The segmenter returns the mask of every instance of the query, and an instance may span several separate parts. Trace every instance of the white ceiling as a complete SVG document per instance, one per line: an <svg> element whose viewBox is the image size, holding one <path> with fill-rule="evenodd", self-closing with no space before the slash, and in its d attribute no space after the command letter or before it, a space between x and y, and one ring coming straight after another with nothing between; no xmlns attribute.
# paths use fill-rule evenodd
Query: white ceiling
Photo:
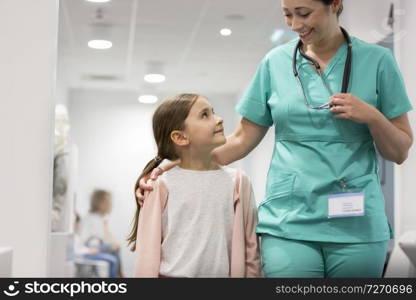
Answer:
<svg viewBox="0 0 416 300"><path fill-rule="evenodd" d="M273 47L270 37L276 28L285 28L278 0L164 0L114 0L103 4L91 3L84 0L60 0L59 56L59 75L69 88L124 90L142 92L155 89L161 94L191 91L207 94L216 93L240 93L250 79L257 65L266 52ZM162 61L167 79L165 83L148 86L143 79L149 61ZM94 22L101 24L100 28L105 27L106 32L114 46L108 50L94 50L87 47L87 41L96 37ZM230 37L224 37L219 34L219 30L224 27L232 28L233 33ZM91 80L90 76L115 77L115 80ZM98 22L95 17L98 8L102 8L103 18ZM240 15L244 18L229 17L229 15Z"/></svg>
<svg viewBox="0 0 416 300"><path fill-rule="evenodd" d="M279 0L112 0L108 3L100 4L88 2L84 0L60 0L59 56L58 69L58 80L69 88L111 90L127 92L133 94L155 92L161 97L178 92L196 92L209 96L213 94L240 94L248 83L262 57L274 46L270 41L270 37L276 29L288 29L284 23ZM397 0L350 0L345 2L345 9L340 23L349 30L351 34L370 42L374 42L389 33L386 27L390 3L398 3ZM150 61L162 61L167 79L165 83L154 85L145 84L143 79ZM94 50L87 47L88 40L98 37L96 27L104 28L114 47L108 50ZM221 36L218 31L225 26L233 30L233 34L228 37ZM103 18L99 21L95 18L97 9L102 9ZM396 19L400 20L401 11L397 10ZM100 80L92 80L91 76L105 78ZM237 15L243 18L229 17L228 15Z"/></svg>

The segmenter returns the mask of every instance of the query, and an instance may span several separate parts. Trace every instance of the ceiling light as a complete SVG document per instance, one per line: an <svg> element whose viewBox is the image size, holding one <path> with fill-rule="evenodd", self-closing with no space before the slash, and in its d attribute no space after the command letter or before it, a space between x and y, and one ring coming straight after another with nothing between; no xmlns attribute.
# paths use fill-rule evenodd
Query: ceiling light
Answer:
<svg viewBox="0 0 416 300"><path fill-rule="evenodd" d="M87 0L85 1L96 3L104 3L112 1L110 0Z"/></svg>
<svg viewBox="0 0 416 300"><path fill-rule="evenodd" d="M107 40L90 40L88 43L88 47L92 48L93 49L98 49L103 50L108 49L112 47L112 42Z"/></svg>
<svg viewBox="0 0 416 300"><path fill-rule="evenodd" d="M165 81L166 80L166 76L162 74L147 74L144 76L144 80L147 82L152 83L160 83Z"/></svg>
<svg viewBox="0 0 416 300"><path fill-rule="evenodd" d="M154 95L140 95L138 99L140 103L150 104L154 103L158 101L158 97Z"/></svg>
<svg viewBox="0 0 416 300"><path fill-rule="evenodd" d="M225 28L224 28L220 30L220 34L223 36L230 36L232 33L231 29Z"/></svg>

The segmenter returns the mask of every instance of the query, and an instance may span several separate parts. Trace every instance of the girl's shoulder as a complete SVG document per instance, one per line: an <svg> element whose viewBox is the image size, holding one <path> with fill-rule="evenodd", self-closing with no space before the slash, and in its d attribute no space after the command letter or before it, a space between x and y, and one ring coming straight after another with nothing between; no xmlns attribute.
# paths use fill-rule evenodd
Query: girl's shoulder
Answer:
<svg viewBox="0 0 416 300"><path fill-rule="evenodd" d="M166 172L156 178L155 180L150 180L147 182L153 189L154 190L167 190L166 175L164 174L168 172Z"/></svg>
<svg viewBox="0 0 416 300"><path fill-rule="evenodd" d="M143 203L147 201L153 201L157 199L161 200L161 207L164 207L166 203L168 194L169 193L167 185L165 180L163 174L162 175L157 178L158 179L148 181L147 183L152 187L152 191L145 191L144 195L145 199L145 200L139 202L142 207Z"/></svg>
<svg viewBox="0 0 416 300"><path fill-rule="evenodd" d="M212 176L216 179L213 180L223 180L225 176L229 178L236 184L242 181L244 185L244 183L249 182L249 178L244 171L238 168L232 168L227 166L223 166L216 170L208 171L198 171L183 169L177 166L165 172L157 179L162 183L158 184L163 184L167 187L172 185L174 186L178 184L186 184L194 182L201 176L201 178L206 178Z"/></svg>
<svg viewBox="0 0 416 300"><path fill-rule="evenodd" d="M221 167L222 170L230 176L234 178L236 177L240 170L240 169L228 167L226 166Z"/></svg>
<svg viewBox="0 0 416 300"><path fill-rule="evenodd" d="M175 182L180 181L184 183L188 180L192 180L193 181L200 176L205 178L208 176L221 177L226 176L234 180L240 177L247 177L244 171L238 168L232 168L227 166L223 166L216 170L206 171L199 171L193 170L183 169L177 166L176 166L171 169L163 173L159 178L160 180L169 185L170 182Z"/></svg>
<svg viewBox="0 0 416 300"><path fill-rule="evenodd" d="M168 186L166 182L166 176L164 172L163 174L158 177L155 179L154 180L150 179L146 182L152 187L152 191L148 192L145 193L145 197L147 197L151 194L165 195L168 191Z"/></svg>
<svg viewBox="0 0 416 300"><path fill-rule="evenodd" d="M246 181L250 182L250 180L248 176L242 169L238 168L222 167L224 171L228 173L235 181L241 181L245 183Z"/></svg>

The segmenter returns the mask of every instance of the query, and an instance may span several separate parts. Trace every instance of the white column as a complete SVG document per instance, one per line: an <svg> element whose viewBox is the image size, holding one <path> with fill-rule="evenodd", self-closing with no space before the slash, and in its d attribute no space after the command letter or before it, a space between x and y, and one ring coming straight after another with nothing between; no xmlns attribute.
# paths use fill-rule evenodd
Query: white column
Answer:
<svg viewBox="0 0 416 300"><path fill-rule="evenodd" d="M48 275L48 251L49 247L53 160L54 93L57 53L58 13L58 0L0 0L0 137L1 141L0 152L0 246L9 246L13 248L13 256L12 277L42 277Z"/></svg>
<svg viewBox="0 0 416 300"><path fill-rule="evenodd" d="M399 16L399 25L398 34L401 37L398 42L400 46L398 55L399 63L406 85L408 93L414 108L416 108L416 58L414 54L414 50L416 46L416 1L412 0L401 0L401 12L403 15ZM415 211L416 213L416 192L415 188L416 176L416 142L410 151L408 160L403 165L399 167L398 171L400 174L400 210L399 214L400 226L400 230L399 234L403 234L407 230L416 230ZM412 111L409 115L409 117L414 134L416 138L416 112Z"/></svg>

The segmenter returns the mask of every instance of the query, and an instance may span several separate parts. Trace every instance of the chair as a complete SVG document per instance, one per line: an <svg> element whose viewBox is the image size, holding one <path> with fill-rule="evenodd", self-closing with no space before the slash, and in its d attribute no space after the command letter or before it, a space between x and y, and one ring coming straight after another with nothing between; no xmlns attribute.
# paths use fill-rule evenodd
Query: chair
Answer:
<svg viewBox="0 0 416 300"><path fill-rule="evenodd" d="M75 258L74 260L75 268L75 272L74 276L78 278L108 278L110 274L110 267L108 262L104 261L87 259L83 258Z"/></svg>

